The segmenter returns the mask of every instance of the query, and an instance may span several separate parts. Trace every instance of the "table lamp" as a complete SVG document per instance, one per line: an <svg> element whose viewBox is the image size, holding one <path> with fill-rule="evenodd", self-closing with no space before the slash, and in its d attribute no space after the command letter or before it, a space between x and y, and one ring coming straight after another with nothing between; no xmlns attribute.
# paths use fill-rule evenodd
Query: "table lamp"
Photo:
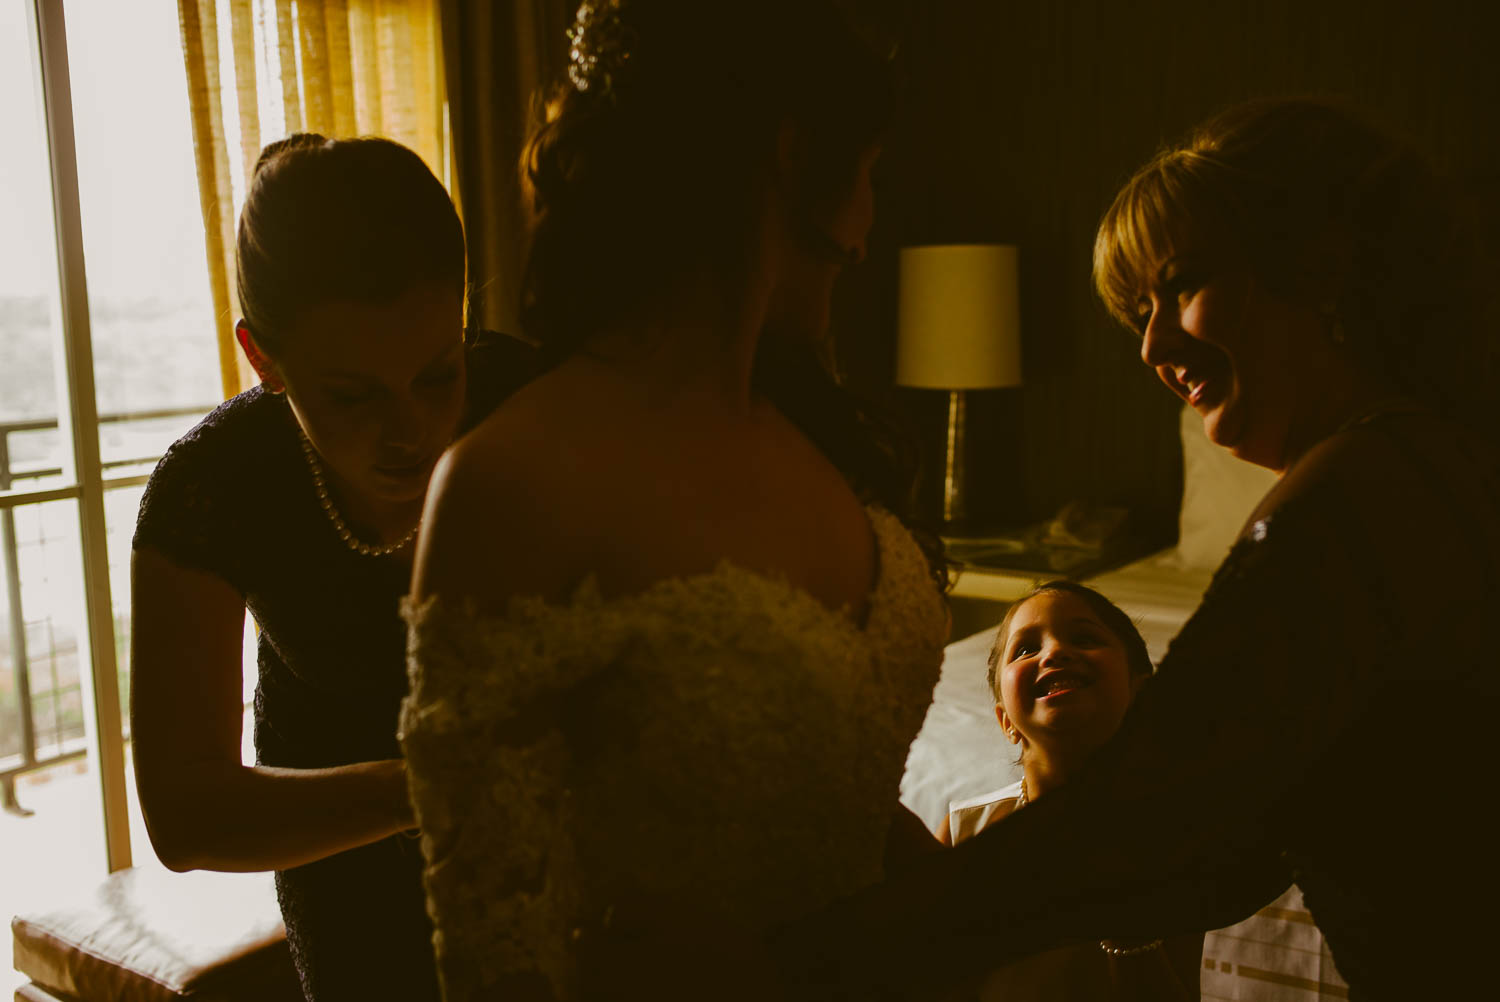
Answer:
<svg viewBox="0 0 1500 1002"><path fill-rule="evenodd" d="M942 518L948 524L960 523L967 519L965 481L965 391L1021 386L1018 262L1017 247L1009 245L942 245L902 248L900 265L896 383L903 386L948 391L949 399Z"/></svg>

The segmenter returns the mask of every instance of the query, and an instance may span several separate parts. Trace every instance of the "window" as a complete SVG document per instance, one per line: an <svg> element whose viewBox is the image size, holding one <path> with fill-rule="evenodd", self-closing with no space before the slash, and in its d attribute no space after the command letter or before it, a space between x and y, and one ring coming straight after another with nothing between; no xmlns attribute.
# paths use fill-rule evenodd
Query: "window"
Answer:
<svg viewBox="0 0 1500 1002"><path fill-rule="evenodd" d="M224 285L229 247L207 252L199 178L213 173L212 235L228 235L259 145L291 131L385 135L412 146L444 177L447 147L434 0L153 0L0 0L0 129L8 142L0 169L0 807L0 918L94 885L110 868L155 864L132 791L128 721L129 546L143 486L161 452L223 397L232 295ZM196 160L189 78L213 121L198 136L205 154ZM10 971L10 937L0 937L0 971Z"/></svg>
<svg viewBox="0 0 1500 1002"><path fill-rule="evenodd" d="M142 485L162 450L222 398L175 4L81 0L54 0L0 0L0 127L9 147L0 162L0 473L0 797L0 915L7 917L98 881L110 868L152 861L130 788L124 707L128 705L129 545ZM0 969L10 972L8 935L0 949Z"/></svg>

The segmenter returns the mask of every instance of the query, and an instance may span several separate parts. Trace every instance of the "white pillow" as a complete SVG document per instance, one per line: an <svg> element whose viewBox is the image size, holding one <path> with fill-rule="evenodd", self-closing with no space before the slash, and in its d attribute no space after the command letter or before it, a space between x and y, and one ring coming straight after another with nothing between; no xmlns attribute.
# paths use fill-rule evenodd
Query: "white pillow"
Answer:
<svg viewBox="0 0 1500 1002"><path fill-rule="evenodd" d="M1179 540L1175 552L1175 565L1186 569L1213 570L1220 564L1255 506L1276 481L1276 475L1271 471L1236 458L1227 450L1214 444L1204 431L1201 418L1192 408L1184 406L1180 413L1179 429L1183 452L1184 484L1179 520Z"/></svg>

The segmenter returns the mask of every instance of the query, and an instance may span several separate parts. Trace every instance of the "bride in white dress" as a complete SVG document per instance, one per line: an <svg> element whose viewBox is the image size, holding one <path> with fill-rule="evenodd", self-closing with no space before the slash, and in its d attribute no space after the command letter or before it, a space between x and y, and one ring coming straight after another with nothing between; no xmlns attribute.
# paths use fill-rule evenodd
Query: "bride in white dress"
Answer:
<svg viewBox="0 0 1500 1002"><path fill-rule="evenodd" d="M939 553L915 540L902 521L910 484L876 425L820 366L833 282L843 265L861 260L874 211L870 175L892 98L887 66L867 53L830 4L815 0L701 4L695 0L630 0L582 7L572 33L570 79L556 94L525 158L536 217L522 319L553 365L448 453L433 479L407 612L412 686L400 723L423 846L439 970L447 999L669 997L715 964L706 954L880 879L907 749L924 717L948 630ZM732 996L736 974L724 969L716 993Z"/></svg>

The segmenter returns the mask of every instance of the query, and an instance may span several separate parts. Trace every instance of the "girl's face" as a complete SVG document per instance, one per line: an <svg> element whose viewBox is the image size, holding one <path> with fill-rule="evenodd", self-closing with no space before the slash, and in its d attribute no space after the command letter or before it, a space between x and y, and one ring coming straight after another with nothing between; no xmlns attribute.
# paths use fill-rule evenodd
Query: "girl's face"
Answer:
<svg viewBox="0 0 1500 1002"><path fill-rule="evenodd" d="M1243 459L1280 472L1316 436L1331 366L1344 364L1329 351L1328 319L1312 308L1274 295L1244 267L1227 264L1192 250L1171 254L1148 280L1140 305L1141 357L1169 389L1201 415L1208 438Z"/></svg>
<svg viewBox="0 0 1500 1002"><path fill-rule="evenodd" d="M1020 743L1024 753L1033 746L1066 750L1073 754L1087 754L1104 743L1116 732L1144 675L1132 677L1123 643L1098 618L1083 597L1063 591L1044 591L1026 600L1012 615L996 669L1001 701L995 709L1002 729L1013 743Z"/></svg>
<svg viewBox="0 0 1500 1002"><path fill-rule="evenodd" d="M332 475L341 492L371 506L404 505L422 499L435 464L457 431L465 393L461 293L449 283L421 282L386 305L331 301L307 310L286 334L286 346L274 361L297 420Z"/></svg>

